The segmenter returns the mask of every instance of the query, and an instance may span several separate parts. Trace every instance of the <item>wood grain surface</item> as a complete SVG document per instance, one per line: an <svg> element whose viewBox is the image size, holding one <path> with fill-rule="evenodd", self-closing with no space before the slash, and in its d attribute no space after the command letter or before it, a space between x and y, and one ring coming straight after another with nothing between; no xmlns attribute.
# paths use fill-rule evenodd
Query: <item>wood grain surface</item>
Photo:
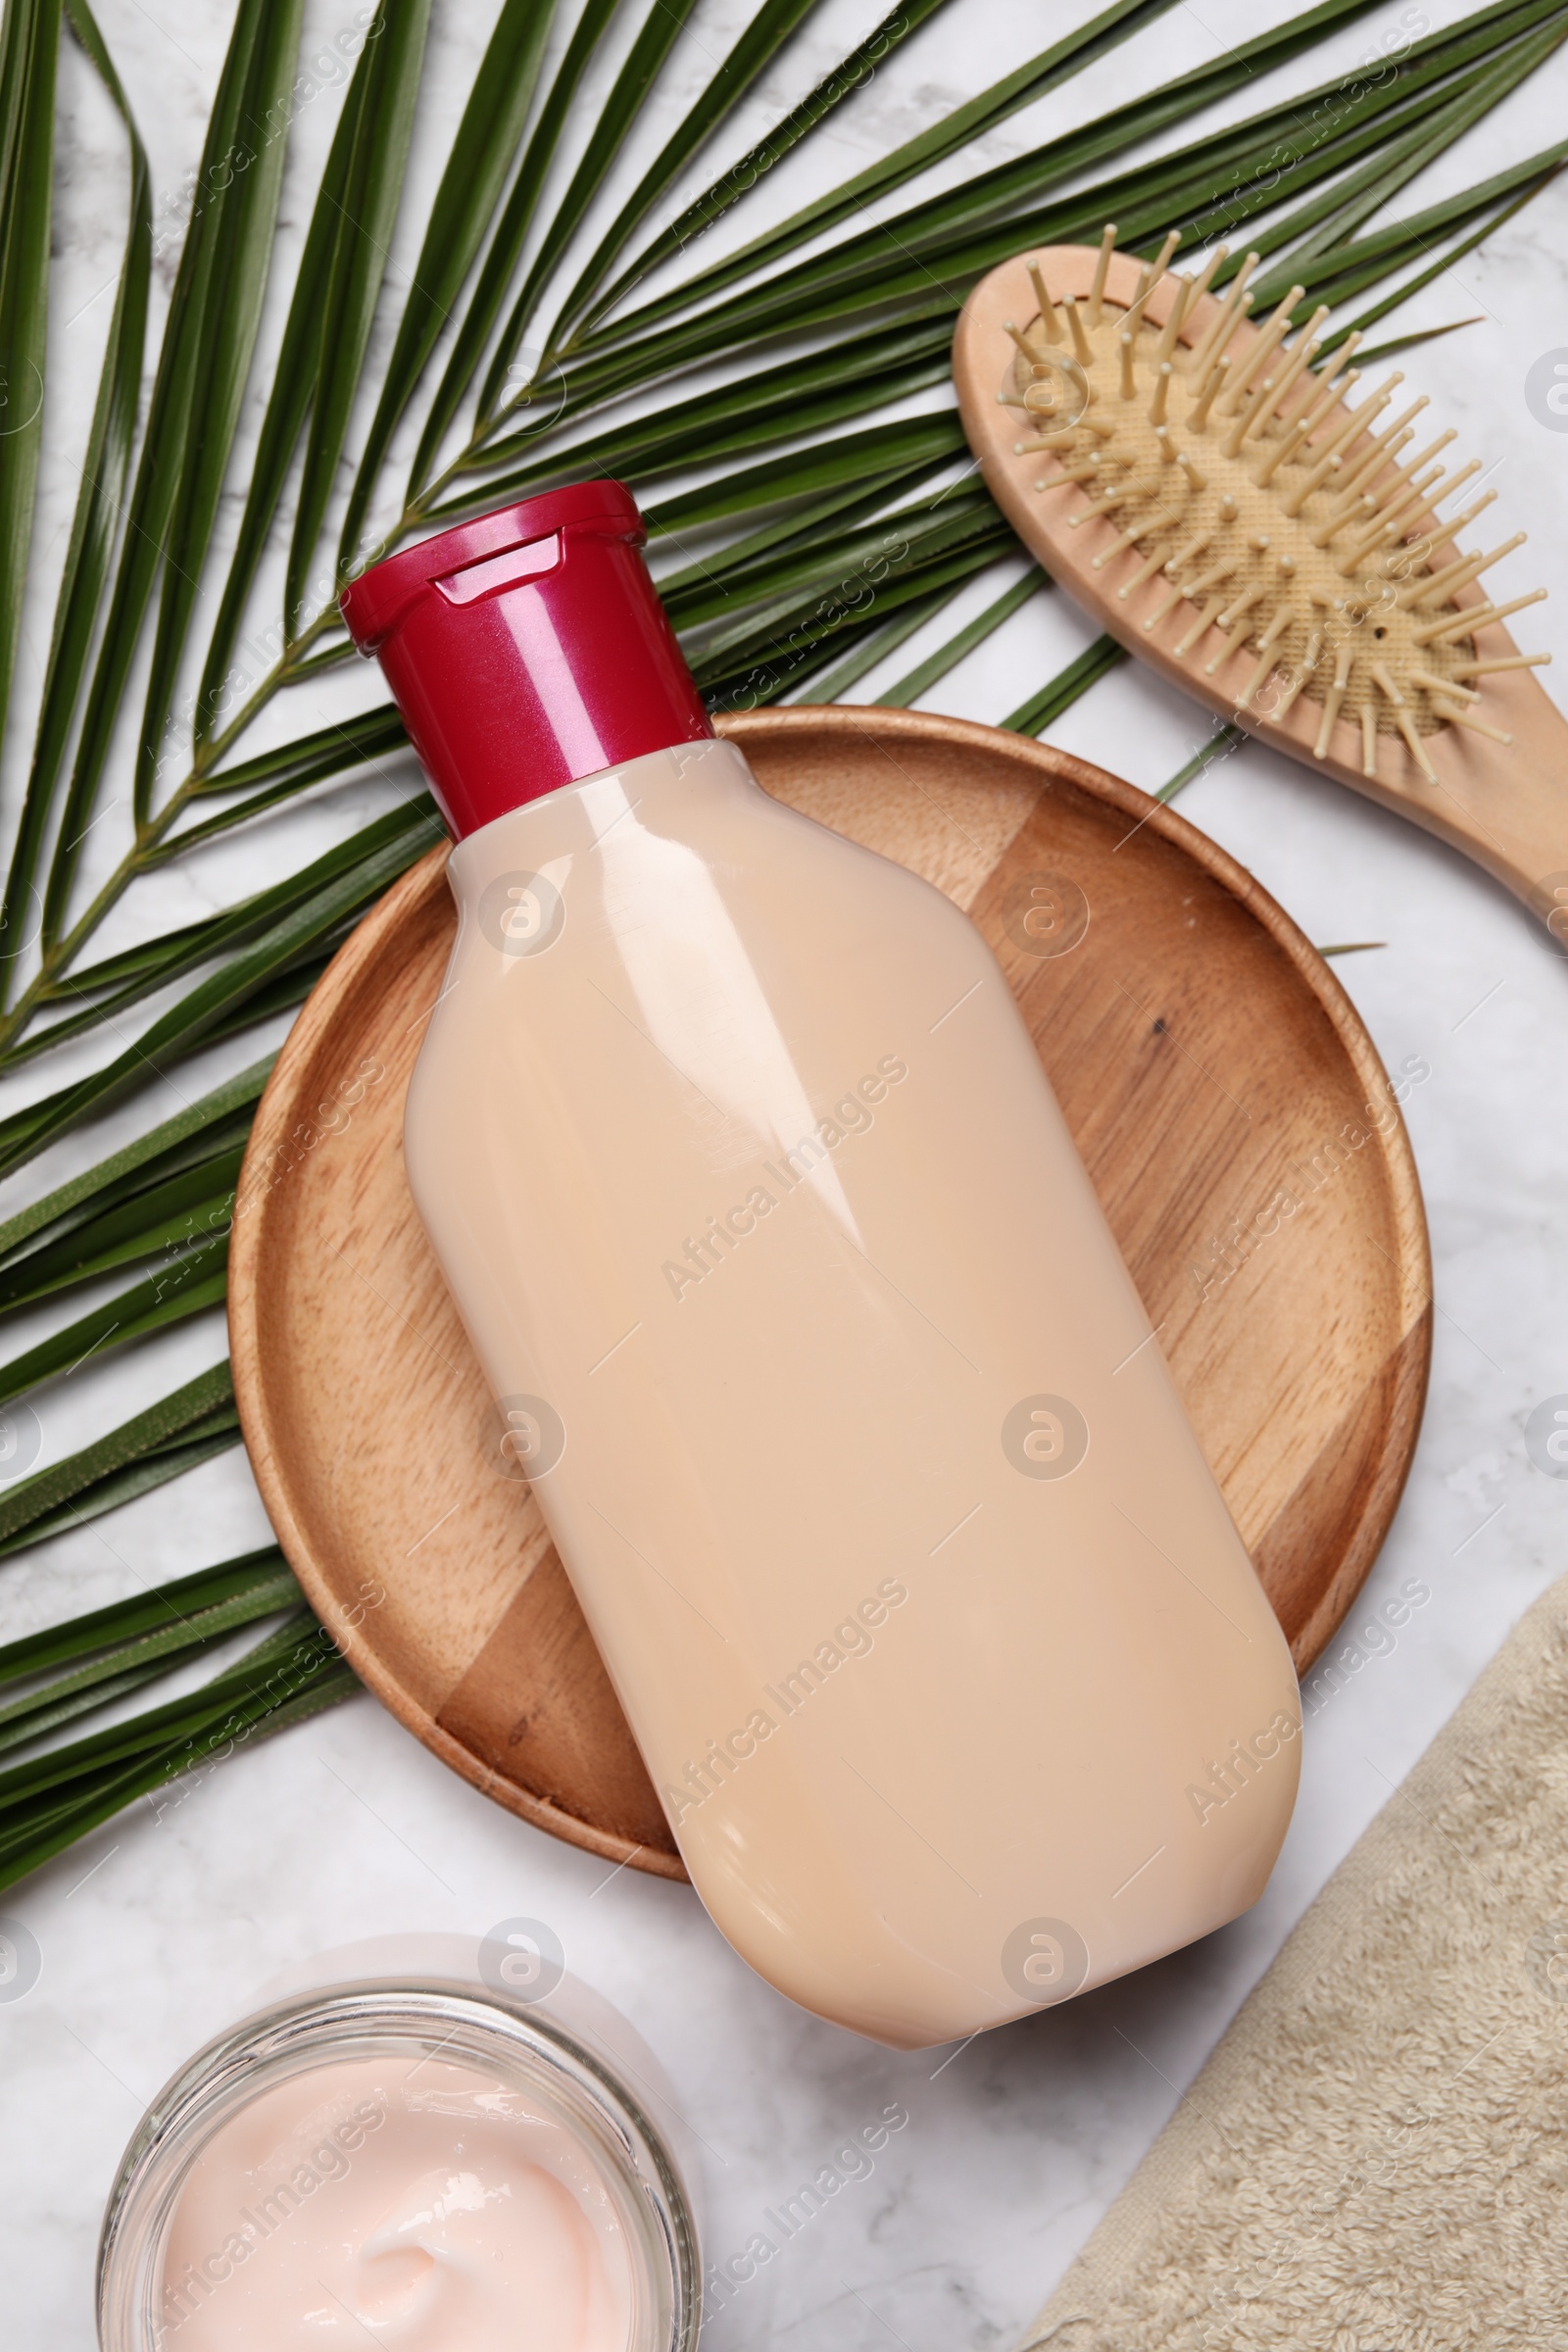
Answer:
<svg viewBox="0 0 1568 2352"><path fill-rule="evenodd" d="M837 708L772 710L721 721L775 797L924 874L969 911L1000 957L1299 1668L1310 1662L1345 1616L1386 1533L1411 1459L1427 1379L1431 1317L1427 1238L1417 1180L1392 1085L1330 969L1252 877L1171 809L1068 755L1002 731L923 714ZM315 1606L371 1690L444 1761L512 1811L613 1861L679 1878L673 1839L527 1486L494 1474L486 1388L406 1189L400 1143L404 1094L456 927L441 850L412 868L349 939L304 1007L265 1094L240 1181L229 1298L236 1392L251 1459L277 1537Z"/></svg>

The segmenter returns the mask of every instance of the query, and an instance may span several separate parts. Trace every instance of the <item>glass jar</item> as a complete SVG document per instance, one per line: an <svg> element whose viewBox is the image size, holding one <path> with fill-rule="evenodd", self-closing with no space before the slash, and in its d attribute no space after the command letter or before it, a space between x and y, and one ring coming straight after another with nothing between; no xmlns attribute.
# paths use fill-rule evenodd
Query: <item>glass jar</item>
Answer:
<svg viewBox="0 0 1568 2352"><path fill-rule="evenodd" d="M154 2099L124 2153L106 2209L98 2260L97 2314L102 2352L168 2352L179 2343L180 2322L168 2317L166 2266L172 2228L195 2166L221 2131L267 2094L342 2060L432 2060L483 2074L570 2143L576 2180L593 2184L625 2261L626 2352L694 2352L700 2321L701 2269L696 2219L674 2147L686 2144L679 2123L655 2123L650 2101L673 2118L657 2062L617 2011L535 1954L484 1968L485 1948L457 1938L429 1937L360 1946L312 1965L300 1982L216 2037L179 2069ZM193 2284L218 2294L236 2267L219 2248Z"/></svg>

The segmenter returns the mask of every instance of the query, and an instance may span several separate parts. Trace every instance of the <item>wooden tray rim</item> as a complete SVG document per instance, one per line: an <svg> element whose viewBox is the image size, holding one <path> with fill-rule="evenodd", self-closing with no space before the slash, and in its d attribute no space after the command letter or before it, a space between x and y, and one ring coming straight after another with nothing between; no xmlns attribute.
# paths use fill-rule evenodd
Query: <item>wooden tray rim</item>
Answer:
<svg viewBox="0 0 1568 2352"><path fill-rule="evenodd" d="M299 1522L277 1446L260 1342L259 1304L270 1223L267 1192L254 1214L243 1213L247 1177L282 1147L296 1119L293 1073L313 1056L399 926L443 881L450 845L439 844L389 888L331 959L288 1035L262 1097L238 1183L230 1260L228 1322L236 1403L251 1465L273 1532L309 1600L329 1631L342 1607ZM1069 783L1170 843L1222 886L1277 944L1325 1012L1367 1097L1387 1078L1370 1037L1342 984L1298 927L1250 872L1177 811L1103 769L1050 745L987 725L933 713L842 705L799 705L717 717L716 730L743 750L762 742L830 732L870 744L935 742L1004 757L1050 783ZM1431 1293L1429 1237L1414 1160L1402 1118L1382 1138L1389 1160L1389 1192L1396 1229L1398 1319L1404 1347L1388 1421L1391 1432L1412 1432L1395 1475L1373 1479L1368 1505L1347 1550L1347 1570L1356 1570L1334 1620L1341 1622L1380 1549L1408 1476L1430 1367ZM428 1707L410 1695L360 1630L344 1621L331 1636L348 1664L392 1715L456 1774L514 1815L610 1861L678 1881L687 1877L679 1858L637 1846L510 1781L446 1731Z"/></svg>

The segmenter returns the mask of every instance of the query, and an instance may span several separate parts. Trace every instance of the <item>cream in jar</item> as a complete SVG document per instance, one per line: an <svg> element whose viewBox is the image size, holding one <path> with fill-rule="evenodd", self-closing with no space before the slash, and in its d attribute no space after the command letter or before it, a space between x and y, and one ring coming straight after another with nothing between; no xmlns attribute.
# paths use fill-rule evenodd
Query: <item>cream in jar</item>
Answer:
<svg viewBox="0 0 1568 2352"><path fill-rule="evenodd" d="M342 2057L277 2084L220 2126L186 2176L166 2237L161 2301L165 2341L186 2352L273 2352L372 2341L406 2352L625 2352L630 2332L629 2268L623 2230L599 2172L580 2142L516 2087L472 2066L432 2057Z"/></svg>
<svg viewBox="0 0 1568 2352"><path fill-rule="evenodd" d="M126 2149L110 2194L98 2257L97 2307L100 2352L322 2352L373 2344L383 2352L696 2352L703 2272L695 2218L675 2148L685 2135L659 2063L622 2016L560 1967L519 1984L514 1948L528 1930L543 1950L552 1935L540 1922L508 1921L481 1944L444 1936L381 1939L306 1963L271 1998L198 2050L158 2092Z"/></svg>

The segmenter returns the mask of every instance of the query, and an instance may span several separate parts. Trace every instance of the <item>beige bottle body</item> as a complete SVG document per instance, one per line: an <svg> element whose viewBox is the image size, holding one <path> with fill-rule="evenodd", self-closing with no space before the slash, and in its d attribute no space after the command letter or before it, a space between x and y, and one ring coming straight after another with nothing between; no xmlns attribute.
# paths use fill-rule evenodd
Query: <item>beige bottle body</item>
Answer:
<svg viewBox="0 0 1568 2352"><path fill-rule="evenodd" d="M708 1910L760 1974L808 2009L897 2046L931 2045L1023 2014L1183 1945L1248 1908L1265 1884L1295 1802L1300 1714L1292 1663L997 963L969 920L928 884L767 799L734 747L713 742L642 758L495 819L453 852L461 931L411 1088L404 1142L412 1191L535 1493Z"/></svg>

